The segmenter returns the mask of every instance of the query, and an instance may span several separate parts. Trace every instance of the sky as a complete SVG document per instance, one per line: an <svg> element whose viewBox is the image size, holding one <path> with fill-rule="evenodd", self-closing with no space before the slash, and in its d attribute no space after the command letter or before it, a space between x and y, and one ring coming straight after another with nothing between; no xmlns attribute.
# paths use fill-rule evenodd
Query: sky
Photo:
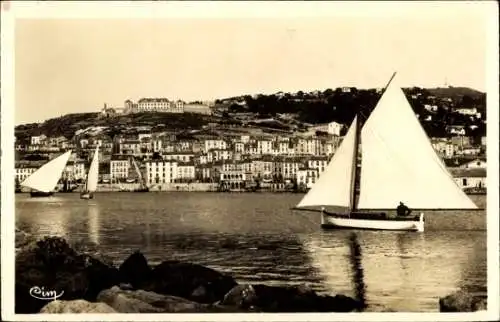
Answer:
<svg viewBox="0 0 500 322"><path fill-rule="evenodd" d="M444 85L465 86L484 91L486 87L486 21L483 10L465 6L446 11L411 11L397 15L331 16L324 14L317 17L301 16L230 18L191 17L160 19L63 19L17 19L15 26L15 124L37 122L69 113L98 111L104 105L121 107L127 98L135 101L143 97L166 97L170 99L205 100L248 94L320 90L345 86L364 88L379 88L384 86L394 71L398 72L401 83L405 86L435 87Z"/></svg>

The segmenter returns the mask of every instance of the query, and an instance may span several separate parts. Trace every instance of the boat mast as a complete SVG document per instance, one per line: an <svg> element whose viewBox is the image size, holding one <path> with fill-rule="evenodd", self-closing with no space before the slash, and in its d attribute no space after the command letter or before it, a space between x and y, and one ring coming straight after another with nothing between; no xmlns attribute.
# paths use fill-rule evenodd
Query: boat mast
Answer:
<svg viewBox="0 0 500 322"><path fill-rule="evenodd" d="M359 112L357 112L355 117L357 118L356 123L355 134L354 153L354 157L353 176L351 192L352 196L351 197L351 211L355 211L356 209L356 195L359 178L358 161L359 150L360 140L359 141L360 128L359 124L360 120L359 116Z"/></svg>
<svg viewBox="0 0 500 322"><path fill-rule="evenodd" d="M354 161L355 163L353 169L352 198L351 196L352 203L351 207L351 211L355 211L357 208L356 196L359 184L360 184L360 171L361 165L358 170L358 160L360 144L360 130L361 128L360 123L362 122L361 118L362 114L358 111L356 114L357 119L355 133L355 140ZM382 96L394 78L397 72L394 72L386 85L381 94ZM367 120L363 120L363 123Z"/></svg>

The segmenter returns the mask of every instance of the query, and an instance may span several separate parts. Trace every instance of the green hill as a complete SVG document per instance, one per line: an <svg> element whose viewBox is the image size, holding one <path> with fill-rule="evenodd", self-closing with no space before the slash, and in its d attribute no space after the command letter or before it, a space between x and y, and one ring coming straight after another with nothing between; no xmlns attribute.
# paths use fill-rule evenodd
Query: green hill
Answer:
<svg viewBox="0 0 500 322"><path fill-rule="evenodd" d="M485 93L466 87L445 87L441 88L439 87L437 88L433 88L427 89L429 93L439 98L443 98L448 97L457 100L464 96L468 96L474 99L479 99L485 95Z"/></svg>
<svg viewBox="0 0 500 322"><path fill-rule="evenodd" d="M20 125L15 128L15 134L18 140L24 140L32 136L43 134L50 137L64 136L70 140L78 130L82 130L91 127L105 127L108 134L122 132L134 127L149 126L169 130L201 129L205 125L211 122L224 123L219 117L190 113L177 114L153 112L140 113L121 115L110 117L103 116L98 113L88 113L70 114L60 117L47 120L42 123L36 123Z"/></svg>

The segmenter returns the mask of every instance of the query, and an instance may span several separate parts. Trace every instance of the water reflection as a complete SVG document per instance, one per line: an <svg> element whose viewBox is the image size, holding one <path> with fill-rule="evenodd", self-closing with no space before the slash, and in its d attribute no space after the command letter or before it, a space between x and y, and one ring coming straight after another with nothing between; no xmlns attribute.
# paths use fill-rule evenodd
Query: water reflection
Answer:
<svg viewBox="0 0 500 322"><path fill-rule="evenodd" d="M96 204L89 204L88 209L88 233L89 239L93 244L98 245L100 244L100 215L99 206Z"/></svg>
<svg viewBox="0 0 500 322"><path fill-rule="evenodd" d="M135 249L143 251L152 265L167 260L189 261L214 268L232 275L240 282L288 285L293 284L308 284L317 291L330 294L344 294L353 296L352 274L349 260L348 231L323 231L319 229L319 216L301 215L290 212L289 207L297 203L301 196L297 194L228 194L179 192L152 194L119 193L99 194L99 198L89 202L80 200L78 194L62 194L50 200L32 199L25 195L16 195L16 222L21 229L26 229L38 236L51 234L98 245L99 250L119 265ZM361 246L367 299L370 310L389 308L400 311L438 311L437 298L448 294L460 287L471 289L486 290L486 239L484 214L463 212L459 214L429 213L426 233L377 232L359 231L358 236Z"/></svg>
<svg viewBox="0 0 500 322"><path fill-rule="evenodd" d="M68 222L71 210L68 208L59 200L55 198L32 198L28 201L30 204L30 210L28 215L30 216L31 226L29 230L32 232L37 232L38 234L62 237L67 237L69 234L68 229L69 227Z"/></svg>

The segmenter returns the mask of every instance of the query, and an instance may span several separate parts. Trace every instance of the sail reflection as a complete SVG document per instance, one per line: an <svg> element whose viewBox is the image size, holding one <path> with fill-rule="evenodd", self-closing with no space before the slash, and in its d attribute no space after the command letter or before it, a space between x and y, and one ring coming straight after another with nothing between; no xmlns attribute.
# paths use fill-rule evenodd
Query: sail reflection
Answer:
<svg viewBox="0 0 500 322"><path fill-rule="evenodd" d="M467 265L471 247L465 247L461 245L466 239L459 240L457 245L463 252L458 256L449 252L449 248L438 245L443 241L430 234L423 234L386 232L358 232L362 255L361 263L364 274L364 283L366 288L368 311L377 311L383 309L391 309L401 311L420 311L423 305L432 310L436 310L436 295L445 296L460 286L463 277L463 268ZM343 293L354 297L354 286L352 282L352 272L349 260L348 232L339 231L333 232L323 232L310 235L303 245L312 260L312 265L317 268L324 279L324 284L330 293ZM387 306L381 307L373 304L383 302Z"/></svg>
<svg viewBox="0 0 500 322"><path fill-rule="evenodd" d="M319 232L315 234L311 234L308 238L303 240L303 249L308 253L312 263L311 264L317 271L324 281L324 285L326 292L333 295L339 293L354 296L353 288L350 282L350 266L348 258L350 250L347 241L347 234L339 230L338 234L334 234L330 232Z"/></svg>
<svg viewBox="0 0 500 322"><path fill-rule="evenodd" d="M93 204L89 204L88 211L88 232L89 240L96 245L100 245L100 211L98 205Z"/></svg>

